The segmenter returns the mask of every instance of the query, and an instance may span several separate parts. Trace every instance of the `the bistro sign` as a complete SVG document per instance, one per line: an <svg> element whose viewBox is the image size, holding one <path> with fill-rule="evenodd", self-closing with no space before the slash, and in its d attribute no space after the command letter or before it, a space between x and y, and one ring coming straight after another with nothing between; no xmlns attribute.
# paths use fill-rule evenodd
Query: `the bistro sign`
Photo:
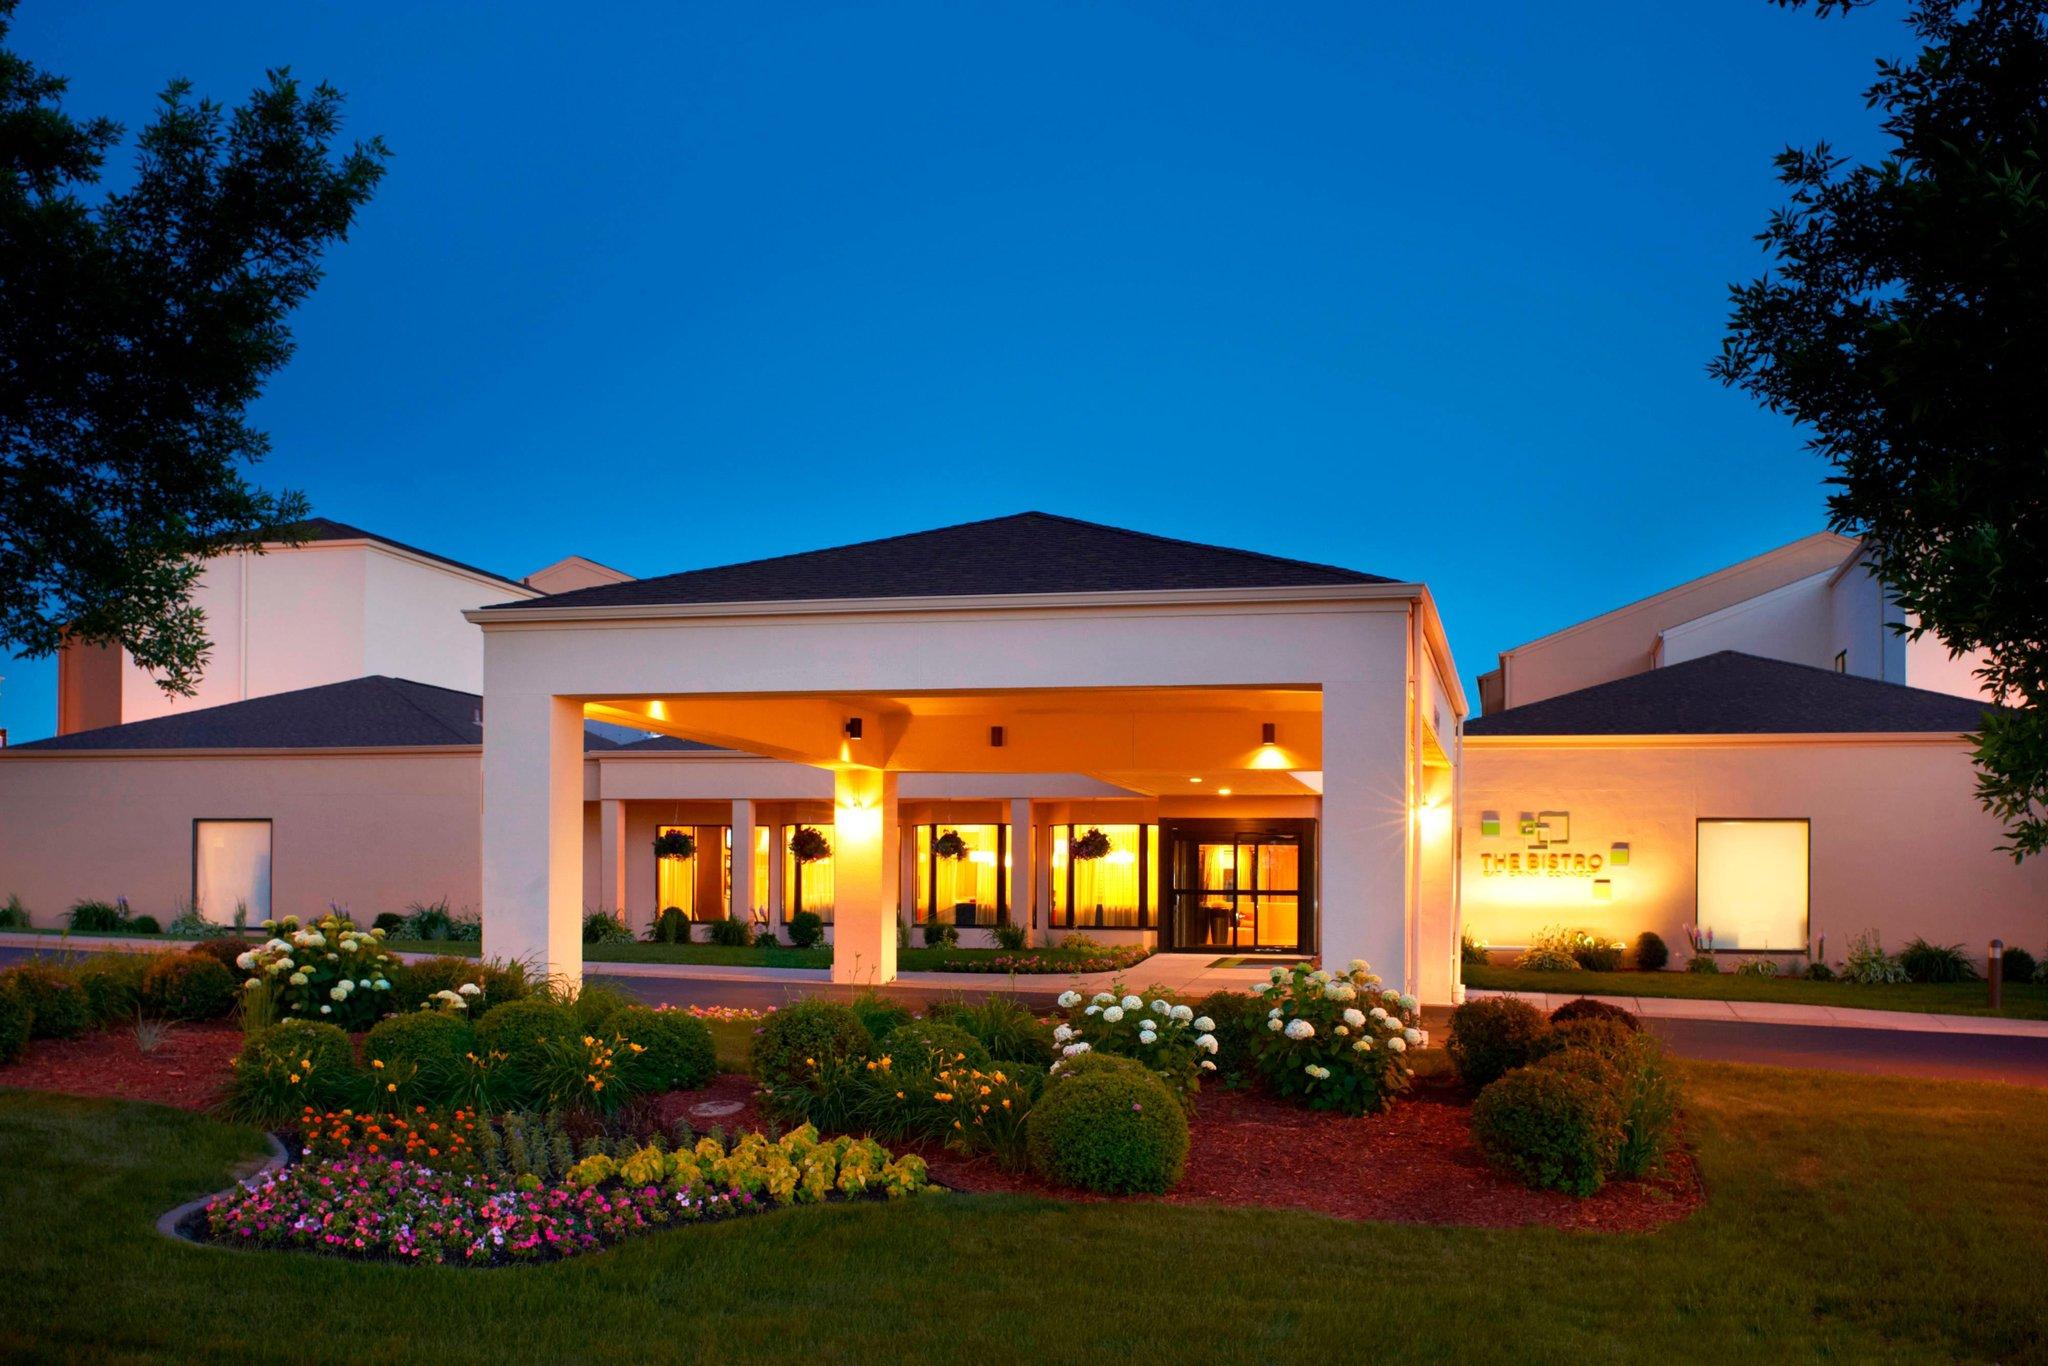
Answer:
<svg viewBox="0 0 2048 1366"><path fill-rule="evenodd" d="M1504 853L1482 852L1479 857L1483 876L1599 878L1605 868L1628 863L1628 844L1612 844L1610 854L1568 852L1559 847L1570 843L1570 814L1563 811L1522 812L1515 831L1525 842L1525 850ZM1482 812L1480 831L1482 837L1500 837L1503 823L1498 812Z"/></svg>

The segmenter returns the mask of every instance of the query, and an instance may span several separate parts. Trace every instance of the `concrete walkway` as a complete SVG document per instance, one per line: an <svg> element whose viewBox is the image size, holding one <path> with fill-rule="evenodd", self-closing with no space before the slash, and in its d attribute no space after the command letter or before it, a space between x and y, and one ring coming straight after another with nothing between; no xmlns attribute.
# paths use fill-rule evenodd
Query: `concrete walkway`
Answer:
<svg viewBox="0 0 2048 1366"><path fill-rule="evenodd" d="M1800 1004L1657 997L1603 996L1593 998L1628 1010L1649 1019L1690 1020L1940 1034L1967 1034L2048 1039L2048 1021L1835 1007ZM1578 995L1472 990L1469 997L1519 996L1548 1013Z"/></svg>

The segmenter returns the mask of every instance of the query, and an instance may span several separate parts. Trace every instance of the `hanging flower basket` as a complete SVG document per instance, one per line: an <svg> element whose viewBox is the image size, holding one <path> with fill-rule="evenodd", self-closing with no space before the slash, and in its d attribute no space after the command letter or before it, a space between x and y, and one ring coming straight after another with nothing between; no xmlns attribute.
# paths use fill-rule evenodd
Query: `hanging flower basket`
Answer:
<svg viewBox="0 0 2048 1366"><path fill-rule="evenodd" d="M957 830L947 830L936 837L933 843L933 853L937 858L956 860L966 858L970 851L967 841Z"/></svg>
<svg viewBox="0 0 2048 1366"><path fill-rule="evenodd" d="M830 843L820 830L809 826L800 826L791 834L788 845L789 851L800 864L807 864L829 857L831 853Z"/></svg>
<svg viewBox="0 0 2048 1366"><path fill-rule="evenodd" d="M661 832L653 843L658 858L666 860L685 860L693 857L696 851L696 842L692 835L680 828Z"/></svg>
<svg viewBox="0 0 2048 1366"><path fill-rule="evenodd" d="M1074 840L1070 852L1075 860L1090 861L1103 858L1111 852L1111 840L1100 828L1091 828Z"/></svg>

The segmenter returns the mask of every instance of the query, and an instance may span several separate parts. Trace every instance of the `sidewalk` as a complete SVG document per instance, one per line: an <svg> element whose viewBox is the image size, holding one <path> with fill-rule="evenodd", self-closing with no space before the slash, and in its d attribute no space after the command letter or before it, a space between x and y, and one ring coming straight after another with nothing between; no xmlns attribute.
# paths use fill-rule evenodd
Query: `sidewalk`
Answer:
<svg viewBox="0 0 2048 1366"><path fill-rule="evenodd" d="M1597 996L1593 998L1649 1018L1697 1020L1805 1027L1826 1027L1920 1033L2048 1038L2048 1020L2031 1020L1775 1003L1656 997ZM1472 989L1467 996L1471 999L1499 996L1519 996L1547 1013L1578 995L1567 993L1532 993Z"/></svg>

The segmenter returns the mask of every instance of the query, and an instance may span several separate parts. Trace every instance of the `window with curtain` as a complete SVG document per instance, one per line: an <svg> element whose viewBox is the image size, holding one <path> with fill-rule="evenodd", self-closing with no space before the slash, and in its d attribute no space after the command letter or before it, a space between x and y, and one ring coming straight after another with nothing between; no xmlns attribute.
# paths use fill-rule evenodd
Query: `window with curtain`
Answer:
<svg viewBox="0 0 2048 1366"><path fill-rule="evenodd" d="M221 924L256 924L271 917L271 822L267 819L197 820L194 825L193 905L207 920Z"/></svg>
<svg viewBox="0 0 2048 1366"><path fill-rule="evenodd" d="M690 920L707 921L725 918L730 902L730 826L657 826L657 835L678 831L691 835L696 847L692 857L685 859L657 858L657 909L677 908Z"/></svg>
<svg viewBox="0 0 2048 1366"><path fill-rule="evenodd" d="M799 863L789 848L789 836L800 828L819 829L831 841L835 833L831 825L783 826L781 839L784 863L785 915L806 911L816 914L828 925L833 923L833 860L830 855L807 863Z"/></svg>
<svg viewBox="0 0 2048 1366"><path fill-rule="evenodd" d="M1050 856L1052 889L1050 923L1059 928L1140 928L1150 926L1157 881L1156 827L1143 825L1094 825L1084 823L1053 826ZM1076 844L1097 829L1108 839L1108 851L1098 858L1073 857Z"/></svg>
<svg viewBox="0 0 2048 1366"><path fill-rule="evenodd" d="M936 913L940 922L962 926L990 926L998 923L1006 908L1003 871L1007 861L1007 827L995 824L963 825L931 824L916 827L914 916L917 923L925 923Z"/></svg>

